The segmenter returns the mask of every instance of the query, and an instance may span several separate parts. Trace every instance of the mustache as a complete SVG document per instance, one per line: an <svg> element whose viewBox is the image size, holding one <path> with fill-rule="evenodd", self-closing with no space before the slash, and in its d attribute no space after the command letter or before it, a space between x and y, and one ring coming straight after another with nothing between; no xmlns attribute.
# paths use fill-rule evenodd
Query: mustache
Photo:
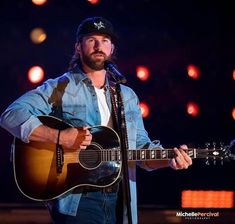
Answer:
<svg viewBox="0 0 235 224"><path fill-rule="evenodd" d="M104 52L100 51L95 51L89 55L100 54L102 54L100 55L106 56L106 54Z"/></svg>

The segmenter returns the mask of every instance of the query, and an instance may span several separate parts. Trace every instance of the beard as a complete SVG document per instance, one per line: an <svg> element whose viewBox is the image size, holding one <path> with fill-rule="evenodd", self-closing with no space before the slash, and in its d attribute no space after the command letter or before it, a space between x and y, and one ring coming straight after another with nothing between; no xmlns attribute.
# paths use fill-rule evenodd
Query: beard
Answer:
<svg viewBox="0 0 235 224"><path fill-rule="evenodd" d="M111 55L109 56L107 56L104 52L100 51L94 51L93 53L89 54L90 55L84 53L83 49L81 47L82 56L82 60L84 64L85 64L92 69L96 71L99 71L104 69L104 61L109 60L111 59ZM93 54L94 55L97 54L103 55L103 58L93 58Z"/></svg>

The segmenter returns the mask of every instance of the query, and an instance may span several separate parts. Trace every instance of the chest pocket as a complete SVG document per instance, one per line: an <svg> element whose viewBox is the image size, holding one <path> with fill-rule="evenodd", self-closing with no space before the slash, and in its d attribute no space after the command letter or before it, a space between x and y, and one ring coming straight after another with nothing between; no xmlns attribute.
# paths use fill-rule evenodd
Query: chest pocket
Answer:
<svg viewBox="0 0 235 224"><path fill-rule="evenodd" d="M65 105L67 106L63 106L63 119L65 120L72 125L76 127L83 126L85 126L87 124L86 121L86 105L73 105L69 106Z"/></svg>
<svg viewBox="0 0 235 224"><path fill-rule="evenodd" d="M128 111L126 114L126 122L128 137L129 143L129 148L131 143L132 147L135 145L137 132L137 113L133 111Z"/></svg>

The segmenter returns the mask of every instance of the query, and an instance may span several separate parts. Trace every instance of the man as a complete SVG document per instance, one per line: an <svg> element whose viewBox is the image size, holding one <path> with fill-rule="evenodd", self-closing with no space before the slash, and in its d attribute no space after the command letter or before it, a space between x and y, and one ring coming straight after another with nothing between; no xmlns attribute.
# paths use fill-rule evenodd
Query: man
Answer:
<svg viewBox="0 0 235 224"><path fill-rule="evenodd" d="M75 49L75 53L71 61L69 71L62 76L52 80L48 80L41 86L34 90L28 92L11 104L1 116L1 125L12 134L16 137L27 143L32 141L53 143L62 146L66 155L66 149L75 151L84 150L92 143L92 135L89 128L98 125L115 127L114 111L110 89L113 84L104 68L104 62L112 59L115 48L116 36L111 23L102 17L94 17L83 20L77 30ZM80 224L87 223L114 223L122 217L116 215L116 206L118 197L116 183L115 187L109 187L102 189L94 190L89 188L82 191L73 190L56 199L49 202L48 205L54 223ZM128 145L130 149L162 147L158 141L151 142L144 128L141 112L136 94L127 86L121 85L121 92L124 108L128 141ZM147 170L153 170L162 167L170 166L174 169L187 169L192 164L192 160L185 152L186 146L182 146L179 150L175 148L175 157L167 161L154 161L138 162L138 165ZM136 180L135 175L136 166L132 164L128 168L131 199L132 222L137 223ZM56 116L73 125L63 130L59 130L55 128L49 127L38 119L38 115L51 115ZM124 222L126 222L126 209L124 209Z"/></svg>

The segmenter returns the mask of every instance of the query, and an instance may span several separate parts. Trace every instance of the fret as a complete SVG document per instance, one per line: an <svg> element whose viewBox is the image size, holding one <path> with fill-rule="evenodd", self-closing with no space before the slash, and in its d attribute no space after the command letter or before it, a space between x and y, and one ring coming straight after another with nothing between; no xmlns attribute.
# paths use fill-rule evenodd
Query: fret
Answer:
<svg viewBox="0 0 235 224"><path fill-rule="evenodd" d="M194 153L193 158L196 158L197 156L196 157L197 153L196 149L193 149L193 155Z"/></svg>
<svg viewBox="0 0 235 224"><path fill-rule="evenodd" d="M188 154L191 158L194 157L194 149L188 149L187 152L188 150Z"/></svg>

